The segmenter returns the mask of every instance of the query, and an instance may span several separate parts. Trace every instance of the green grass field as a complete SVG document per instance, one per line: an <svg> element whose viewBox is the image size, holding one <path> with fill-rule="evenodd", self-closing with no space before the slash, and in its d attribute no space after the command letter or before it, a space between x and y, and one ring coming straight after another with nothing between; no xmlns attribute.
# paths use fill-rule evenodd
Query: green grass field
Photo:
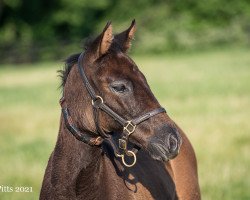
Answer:
<svg viewBox="0 0 250 200"><path fill-rule="evenodd" d="M195 148L198 159L200 184L204 200L250 200L250 177L249 173L250 165L250 50L240 49L231 49L229 50L194 53L182 55L160 56L138 56L134 59L148 79L149 84L163 106L167 108L169 114L182 128L186 132ZM48 158L55 144L59 125L60 108L58 101L61 95L58 87L60 83L56 71L62 67L63 63L43 63L39 64L15 66L11 65L0 66L0 186L7 186L11 187L26 186L33 187L33 193L0 192L0 200L31 200L38 199L39 192L44 172Z"/></svg>

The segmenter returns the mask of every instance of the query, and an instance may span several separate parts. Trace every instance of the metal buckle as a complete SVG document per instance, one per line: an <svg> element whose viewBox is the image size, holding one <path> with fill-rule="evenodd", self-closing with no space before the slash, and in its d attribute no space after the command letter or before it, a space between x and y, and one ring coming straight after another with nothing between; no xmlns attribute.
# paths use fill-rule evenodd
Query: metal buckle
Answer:
<svg viewBox="0 0 250 200"><path fill-rule="evenodd" d="M119 148L123 150L126 150L127 148L127 141L123 139L119 139Z"/></svg>
<svg viewBox="0 0 250 200"><path fill-rule="evenodd" d="M134 125L131 121L127 121L126 127L125 125L123 129L124 131L125 129L128 133L129 136L131 134L135 131L136 125Z"/></svg>
<svg viewBox="0 0 250 200"><path fill-rule="evenodd" d="M99 108L100 105L104 103L103 98L100 96L96 96L96 99L93 100L92 98L92 104L95 108Z"/></svg>

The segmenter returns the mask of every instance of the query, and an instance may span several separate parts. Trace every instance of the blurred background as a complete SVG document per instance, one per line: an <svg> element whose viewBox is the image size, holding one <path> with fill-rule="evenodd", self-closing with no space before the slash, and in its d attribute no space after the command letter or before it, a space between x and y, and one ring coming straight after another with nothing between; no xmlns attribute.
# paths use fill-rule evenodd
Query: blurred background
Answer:
<svg viewBox="0 0 250 200"><path fill-rule="evenodd" d="M130 54L145 75L154 93L162 105L167 109L170 116L179 124L189 137L195 149L198 160L200 185L204 200L225 199L229 200L242 199L250 199L250 177L249 173L250 159L250 13L250 2L246 0L231 1L227 0L212 0L208 1L200 0L173 1L153 0L122 1L112 0L31 0L0 0L0 186L18 187L25 186L33 188L33 193L0 192L0 199L9 200L14 199L37 200L44 172L49 156L53 149L56 141L59 126L60 108L58 102L61 96L60 81L56 71L63 68L63 60L71 54L82 51L83 44L87 37L100 33L108 20L112 21L115 33L125 30L135 17L137 23L137 31L135 40Z"/></svg>
<svg viewBox="0 0 250 200"><path fill-rule="evenodd" d="M126 1L108 0L77 0L73 1L69 0L0 0L0 62L31 62L52 59L60 59L76 48L80 41L85 38L100 31L108 20L112 20L117 30L127 27L130 21L134 18L138 21L138 33L136 39L138 43L137 47L134 51L140 53L145 53L156 54L165 52L198 50L219 47L239 45L246 46L250 46L250 4L248 0L231 1L225 0L215 0L205 1L189 0L185 1L177 0L173 1L159 0L140 0L134 1L130 0Z"/></svg>

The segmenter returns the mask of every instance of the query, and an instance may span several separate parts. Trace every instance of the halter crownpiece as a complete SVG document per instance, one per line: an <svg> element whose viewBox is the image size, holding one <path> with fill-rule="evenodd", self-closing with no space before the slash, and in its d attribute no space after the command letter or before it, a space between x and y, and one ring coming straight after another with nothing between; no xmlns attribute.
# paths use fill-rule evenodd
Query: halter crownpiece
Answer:
<svg viewBox="0 0 250 200"><path fill-rule="evenodd" d="M127 150L129 136L136 130L137 125L150 118L160 113L166 112L166 110L161 107L153 110L136 118L131 120L127 120L122 117L111 109L104 101L102 97L97 95L96 94L93 88L90 84L84 70L83 62L84 52L82 52L78 59L78 66L79 72L83 81L83 84L86 88L91 98L91 101L94 113L94 119L96 127L96 134L98 134L98 137L92 137L86 134L79 131L76 126L74 126L67 107L65 101L64 96L60 102L62 107L62 111L67 129L71 132L74 137L79 140L90 145L100 145L104 140L108 141L111 145L114 151L116 157L121 157L123 164L127 167L132 167L136 162L136 153L137 149ZM99 110L101 110L109 115L123 127L122 137L118 140L120 145L118 147L110 140L110 136L105 133L100 127L99 122ZM133 157L133 162L129 165L125 160L125 156Z"/></svg>

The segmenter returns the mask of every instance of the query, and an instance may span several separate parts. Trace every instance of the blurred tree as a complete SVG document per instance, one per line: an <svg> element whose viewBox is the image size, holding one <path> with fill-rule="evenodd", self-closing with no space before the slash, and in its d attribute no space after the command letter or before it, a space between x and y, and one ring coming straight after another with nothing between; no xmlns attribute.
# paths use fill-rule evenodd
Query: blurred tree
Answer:
<svg viewBox="0 0 250 200"><path fill-rule="evenodd" d="M139 0L135 1L131 0L122 1L112 0L43 0L0 0L0 62L7 62L12 61L16 62L33 61L44 59L62 58L69 51L76 50L77 44L82 39L102 29L107 20L112 20L115 25L116 30L122 30L127 27L132 19L136 18L139 27L137 37L138 46L137 51L144 53L146 52L155 53L177 50L201 49L220 45L237 44L250 44L250 4L249 0L240 0L236 1L228 0L188 0L184 1L178 0L173 1L167 0Z"/></svg>

